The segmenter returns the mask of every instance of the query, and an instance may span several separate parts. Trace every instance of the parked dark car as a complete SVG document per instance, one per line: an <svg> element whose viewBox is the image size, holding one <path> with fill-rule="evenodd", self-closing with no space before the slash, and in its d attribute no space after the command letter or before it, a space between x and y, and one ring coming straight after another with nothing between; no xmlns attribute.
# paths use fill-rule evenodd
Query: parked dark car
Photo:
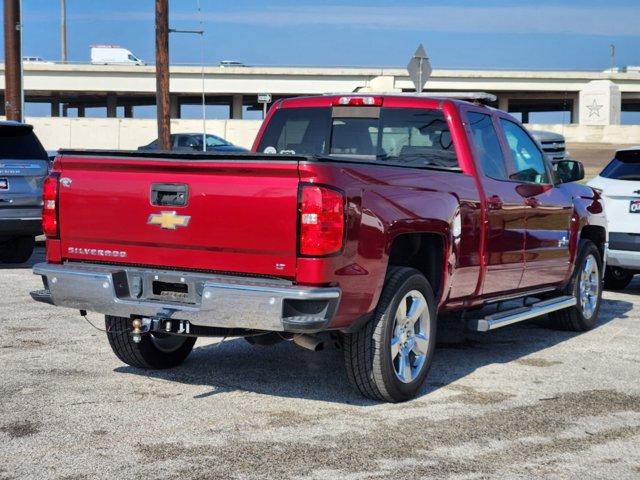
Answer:
<svg viewBox="0 0 640 480"><path fill-rule="evenodd" d="M0 262L11 263L21 263L27 261L32 255L36 236L41 234L42 187L44 179L48 173L49 165L48 155L37 138L31 125L8 121L0 122Z"/></svg>
<svg viewBox="0 0 640 480"><path fill-rule="evenodd" d="M171 135L171 142L172 150L188 150L203 151L202 145L203 133L180 133ZM210 134L206 134L206 151L211 152L247 152L247 149L237 146L220 137ZM157 139L148 144L140 147L137 150L159 150L159 143Z"/></svg>

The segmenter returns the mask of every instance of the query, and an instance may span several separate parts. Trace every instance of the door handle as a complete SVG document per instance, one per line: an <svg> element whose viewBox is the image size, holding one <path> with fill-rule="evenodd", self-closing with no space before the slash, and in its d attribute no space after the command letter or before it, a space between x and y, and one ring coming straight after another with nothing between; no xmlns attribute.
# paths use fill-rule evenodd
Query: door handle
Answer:
<svg viewBox="0 0 640 480"><path fill-rule="evenodd" d="M159 206L185 206L187 203L188 193L188 189L187 185L181 184L153 184L151 188L151 204Z"/></svg>
<svg viewBox="0 0 640 480"><path fill-rule="evenodd" d="M498 210L502 208L503 207L503 203L501 199L498 195L493 195L487 199L487 206L489 210Z"/></svg>
<svg viewBox="0 0 640 480"><path fill-rule="evenodd" d="M540 204L539 200L537 198L533 197L529 197L524 200L524 204L527 206L534 208L538 207Z"/></svg>

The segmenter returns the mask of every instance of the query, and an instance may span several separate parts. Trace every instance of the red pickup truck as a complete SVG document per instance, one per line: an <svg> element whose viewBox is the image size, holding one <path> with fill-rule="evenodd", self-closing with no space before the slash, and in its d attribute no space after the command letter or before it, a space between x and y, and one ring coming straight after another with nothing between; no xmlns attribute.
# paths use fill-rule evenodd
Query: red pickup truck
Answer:
<svg viewBox="0 0 640 480"><path fill-rule="evenodd" d="M139 368L174 368L188 356L198 336L244 336L252 344L268 345L286 339L315 350L327 332L342 343L349 381L366 397L387 401L403 401L417 395L433 359L437 314L462 311L470 329L486 331L548 313L556 327L580 332L594 327L599 310L607 235L600 196L592 188L571 182L585 175L580 163L566 160L551 164L527 131L511 115L480 104L481 94L465 100L421 95L373 95L345 94L286 99L273 105L256 139L252 154L220 154L140 152L62 151L44 185L43 229L47 237L47 261L34 266L45 287L31 294L37 301L105 314L107 335L114 352L124 362Z"/></svg>

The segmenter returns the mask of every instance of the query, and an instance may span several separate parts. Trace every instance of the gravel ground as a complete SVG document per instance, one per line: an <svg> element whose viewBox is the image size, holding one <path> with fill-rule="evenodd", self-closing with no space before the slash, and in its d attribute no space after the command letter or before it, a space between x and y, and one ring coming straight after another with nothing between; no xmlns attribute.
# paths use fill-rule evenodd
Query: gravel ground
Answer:
<svg viewBox="0 0 640 480"><path fill-rule="evenodd" d="M343 369L341 353L333 349L313 354L288 343L269 348L251 346L239 338L220 343L201 339L183 367L163 372L140 371L121 364L110 351L105 335L91 328L75 312L32 302L27 291L41 286L28 266L2 269L0 317L0 443L0 478L164 478L168 479L233 478L340 478L348 479L407 478L640 478L640 276L622 293L606 293L597 329L581 335L549 330L539 323L521 324L439 348L427 383L418 399L400 405L380 404L363 400L349 388ZM40 248L32 262L44 256ZM89 315L99 325L100 316Z"/></svg>

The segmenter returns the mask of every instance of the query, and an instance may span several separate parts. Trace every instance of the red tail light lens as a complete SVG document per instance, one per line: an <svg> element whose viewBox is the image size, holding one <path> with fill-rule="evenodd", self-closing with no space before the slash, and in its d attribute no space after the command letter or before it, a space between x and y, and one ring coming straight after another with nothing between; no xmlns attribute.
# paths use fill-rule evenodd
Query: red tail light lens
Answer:
<svg viewBox="0 0 640 480"><path fill-rule="evenodd" d="M301 255L310 256L325 256L339 252L343 246L345 216L344 218L344 195L340 192L326 187L307 185L301 187L300 204L300 228L299 251Z"/></svg>
<svg viewBox="0 0 640 480"><path fill-rule="evenodd" d="M42 226L44 234L49 238L54 238L58 236L58 175L52 174L45 179L43 186L43 201Z"/></svg>

